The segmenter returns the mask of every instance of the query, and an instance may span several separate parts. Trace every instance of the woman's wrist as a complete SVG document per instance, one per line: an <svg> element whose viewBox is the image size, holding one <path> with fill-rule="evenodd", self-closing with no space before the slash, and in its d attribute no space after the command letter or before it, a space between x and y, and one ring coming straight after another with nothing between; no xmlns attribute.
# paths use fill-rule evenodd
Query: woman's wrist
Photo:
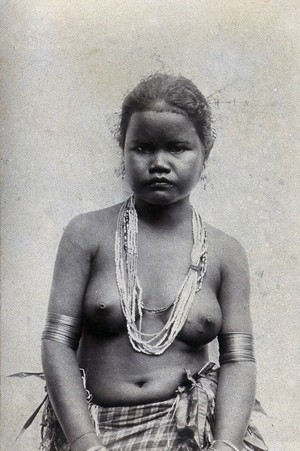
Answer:
<svg viewBox="0 0 300 451"><path fill-rule="evenodd" d="M99 446L94 446L89 448L85 451L105 451L106 449L105 447Z"/></svg>
<svg viewBox="0 0 300 451"><path fill-rule="evenodd" d="M72 451L94 451L104 449L101 445L95 431L91 431L83 434L79 436L74 440L71 442L70 446Z"/></svg>
<svg viewBox="0 0 300 451"><path fill-rule="evenodd" d="M238 447L236 445L229 441L224 439L218 439L213 441L211 445L208 450L209 451L229 451L231 450L236 451L240 451Z"/></svg>

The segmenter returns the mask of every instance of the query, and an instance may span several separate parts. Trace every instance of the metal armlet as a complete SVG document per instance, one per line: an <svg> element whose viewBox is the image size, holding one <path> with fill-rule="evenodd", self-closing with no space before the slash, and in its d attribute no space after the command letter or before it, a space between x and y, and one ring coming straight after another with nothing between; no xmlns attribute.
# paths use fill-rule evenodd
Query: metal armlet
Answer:
<svg viewBox="0 0 300 451"><path fill-rule="evenodd" d="M219 336L220 365L227 363L246 361L250 361L255 362L254 349L254 344L253 335L248 333L238 332L232 332L230 333L226 333Z"/></svg>
<svg viewBox="0 0 300 451"><path fill-rule="evenodd" d="M65 315L53 313L49 312L47 316L46 322L44 330L42 334L42 339L46 339L58 342L64 344L73 349L76 350L78 346L81 337L82 329L82 320L77 318Z"/></svg>

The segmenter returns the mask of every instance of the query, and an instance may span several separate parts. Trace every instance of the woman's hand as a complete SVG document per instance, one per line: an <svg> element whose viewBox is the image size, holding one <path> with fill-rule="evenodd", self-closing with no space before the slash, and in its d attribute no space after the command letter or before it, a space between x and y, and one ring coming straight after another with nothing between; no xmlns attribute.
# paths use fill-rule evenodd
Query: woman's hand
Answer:
<svg viewBox="0 0 300 451"><path fill-rule="evenodd" d="M234 450L235 451L239 451L239 449L234 445L229 442L221 440L218 440L212 444L209 448L208 451L230 451Z"/></svg>
<svg viewBox="0 0 300 451"><path fill-rule="evenodd" d="M97 447L92 447L87 449L87 451L108 451L108 449L107 448L102 446L99 447L95 446Z"/></svg>

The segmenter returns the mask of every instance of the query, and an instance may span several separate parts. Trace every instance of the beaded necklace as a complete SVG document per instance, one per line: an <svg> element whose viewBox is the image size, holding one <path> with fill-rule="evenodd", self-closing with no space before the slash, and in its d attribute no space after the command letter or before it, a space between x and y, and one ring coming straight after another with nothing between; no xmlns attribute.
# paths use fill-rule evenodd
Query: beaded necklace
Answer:
<svg viewBox="0 0 300 451"><path fill-rule="evenodd" d="M133 194L121 207L118 218L115 242L115 255L116 279L119 292L122 310L126 320L129 339L134 350L151 355L160 355L171 345L182 328L187 318L196 293L201 289L207 266L207 235L200 216L192 206L192 222L193 244L191 252L191 264L174 301L166 307L155 309L145 308L142 299L142 288L138 279L137 272L138 244L138 218L134 203ZM155 313L159 313L167 311L171 309L168 319L160 331L156 333L146 333L142 332L143 310Z"/></svg>

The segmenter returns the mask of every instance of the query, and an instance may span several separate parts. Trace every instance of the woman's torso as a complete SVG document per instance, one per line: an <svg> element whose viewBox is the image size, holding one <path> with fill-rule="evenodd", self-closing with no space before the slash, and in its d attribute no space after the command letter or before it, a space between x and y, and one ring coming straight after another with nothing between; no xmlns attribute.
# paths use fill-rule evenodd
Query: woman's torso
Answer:
<svg viewBox="0 0 300 451"><path fill-rule="evenodd" d="M129 341L125 318L122 311L116 280L114 246L119 205L105 210L89 213L89 230L98 250L91 263L90 275L83 302L85 328L78 352L79 365L84 368L87 376L87 386L93 396L93 402L104 406L125 405L135 405L167 399L173 396L176 388L181 383L186 369L196 372L208 361L207 344L215 338L221 329L222 320L221 311L217 297L221 282L220 243L219 231L206 225L208 233L208 265L202 288L196 295L185 324L170 347L160 356L147 355L134 351ZM154 309L168 306L175 298L189 267L192 242L191 224L188 218L179 226L171 229L155 228L139 222L138 275L143 291L143 302L145 306ZM150 333L159 331L167 320L170 310L162 313L143 311L143 331Z"/></svg>

